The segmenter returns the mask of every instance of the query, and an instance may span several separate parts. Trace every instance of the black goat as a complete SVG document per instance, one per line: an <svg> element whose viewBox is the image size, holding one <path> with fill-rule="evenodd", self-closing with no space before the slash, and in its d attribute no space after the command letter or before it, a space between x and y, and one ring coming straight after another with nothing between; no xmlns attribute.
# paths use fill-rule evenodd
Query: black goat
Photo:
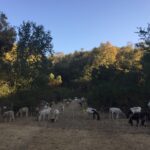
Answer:
<svg viewBox="0 0 150 150"><path fill-rule="evenodd" d="M139 126L139 124L142 126L146 126L145 123L150 120L150 113L148 112L141 112L137 113L131 113L129 116L129 125L130 123L132 127L133 125L133 121L136 121L136 126Z"/></svg>

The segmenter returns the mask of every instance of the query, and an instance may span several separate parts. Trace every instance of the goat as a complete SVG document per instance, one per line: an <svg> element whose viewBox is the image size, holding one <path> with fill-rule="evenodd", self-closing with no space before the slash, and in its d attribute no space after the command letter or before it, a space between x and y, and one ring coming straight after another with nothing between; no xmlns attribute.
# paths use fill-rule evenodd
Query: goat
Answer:
<svg viewBox="0 0 150 150"><path fill-rule="evenodd" d="M39 111L38 121L45 120L49 120L51 111L51 107L47 106L47 108L43 108L43 109Z"/></svg>
<svg viewBox="0 0 150 150"><path fill-rule="evenodd" d="M24 117L22 116L28 117L29 112L29 108L27 107L24 107L20 108L16 115L17 116Z"/></svg>
<svg viewBox="0 0 150 150"><path fill-rule="evenodd" d="M14 111L10 110L11 111L7 111L3 113L3 114L4 122L5 120L10 122L15 120L14 113Z"/></svg>
<svg viewBox="0 0 150 150"><path fill-rule="evenodd" d="M136 122L136 126L138 127L140 122L141 126L145 126L145 122L149 120L150 120L150 113L146 112L135 112L134 114L133 112L131 116L130 114L129 121L128 121L130 125L131 123L131 126L133 126L133 122L135 119Z"/></svg>
<svg viewBox="0 0 150 150"><path fill-rule="evenodd" d="M58 109L53 109L55 110L51 111L51 120L52 122L56 122L58 119L60 112Z"/></svg>
<svg viewBox="0 0 150 150"><path fill-rule="evenodd" d="M86 110L86 111L89 115L92 114L93 115L93 119L94 121L96 115L98 121L99 119L100 121L100 116L98 112L95 108L88 107Z"/></svg>
<svg viewBox="0 0 150 150"><path fill-rule="evenodd" d="M119 119L120 115L123 114L124 114L120 108L112 107L110 109L109 107L109 112L111 120L112 119ZM114 116L115 114L115 118Z"/></svg>
<svg viewBox="0 0 150 150"><path fill-rule="evenodd" d="M142 109L141 107L134 107L130 108L130 110L133 114L136 113L140 113Z"/></svg>

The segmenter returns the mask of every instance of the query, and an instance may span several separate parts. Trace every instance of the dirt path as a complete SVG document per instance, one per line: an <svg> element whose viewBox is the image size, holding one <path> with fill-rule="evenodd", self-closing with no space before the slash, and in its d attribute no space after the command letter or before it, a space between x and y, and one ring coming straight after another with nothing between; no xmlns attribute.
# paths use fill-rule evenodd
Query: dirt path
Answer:
<svg viewBox="0 0 150 150"><path fill-rule="evenodd" d="M106 132L100 131L102 132L90 131L86 130L70 129L68 130L64 129L46 128L42 130L41 130L40 134L36 135L28 145L28 150L50 150L48 149L57 150L100 150L98 149L105 150L117 150L115 149L124 150L128 150L126 149L135 150L142 150L149 149L150 145L150 139L149 135L141 134L136 134L136 135L127 133L125 134L120 133L122 134L115 133L117 134L111 134L110 132Z"/></svg>

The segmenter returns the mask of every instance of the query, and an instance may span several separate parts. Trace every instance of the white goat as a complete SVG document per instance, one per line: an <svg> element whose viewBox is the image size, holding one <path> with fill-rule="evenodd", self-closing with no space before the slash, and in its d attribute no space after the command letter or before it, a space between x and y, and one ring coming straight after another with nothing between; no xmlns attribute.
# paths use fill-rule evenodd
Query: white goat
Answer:
<svg viewBox="0 0 150 150"><path fill-rule="evenodd" d="M100 114L98 112L95 108L88 107L86 110L86 111L88 114L90 118L92 114L92 116L94 120L96 115L98 121L99 119L100 121Z"/></svg>
<svg viewBox="0 0 150 150"><path fill-rule="evenodd" d="M47 106L47 107L42 109L42 110L39 111L38 121L44 120L42 121L47 120L49 120L51 111L51 107Z"/></svg>
<svg viewBox="0 0 150 150"><path fill-rule="evenodd" d="M28 117L29 113L29 108L27 107L22 107L22 109L21 107L17 113L17 116L23 117L23 115L26 117Z"/></svg>
<svg viewBox="0 0 150 150"><path fill-rule="evenodd" d="M141 107L134 107L130 108L130 110L133 114L136 113L140 113L142 109Z"/></svg>
<svg viewBox="0 0 150 150"><path fill-rule="evenodd" d="M11 111L7 111L3 113L4 122L5 121L14 121L15 119L14 115L14 111L10 110Z"/></svg>
<svg viewBox="0 0 150 150"><path fill-rule="evenodd" d="M65 107L63 103L61 103L60 102L59 107L60 112L64 112Z"/></svg>
<svg viewBox="0 0 150 150"><path fill-rule="evenodd" d="M89 114L93 114L93 111L96 111L96 109L89 107L86 109L86 112Z"/></svg>
<svg viewBox="0 0 150 150"><path fill-rule="evenodd" d="M109 112L111 120L112 119L119 119L120 115L123 114L122 110L120 108L112 107L110 109L109 107Z"/></svg>
<svg viewBox="0 0 150 150"><path fill-rule="evenodd" d="M55 122L57 121L59 116L60 112L58 109L54 109L51 113L51 120Z"/></svg>

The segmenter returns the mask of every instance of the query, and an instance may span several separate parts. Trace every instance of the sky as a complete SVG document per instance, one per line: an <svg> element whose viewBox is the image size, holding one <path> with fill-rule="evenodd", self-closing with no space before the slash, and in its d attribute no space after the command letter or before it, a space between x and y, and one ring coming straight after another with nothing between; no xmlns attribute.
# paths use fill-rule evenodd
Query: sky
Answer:
<svg viewBox="0 0 150 150"><path fill-rule="evenodd" d="M18 26L22 24L23 21L33 21L40 25L44 25L45 29L51 31L51 35L53 38L52 42L54 47L54 52L64 52L65 54L72 53L76 50L80 50L81 48L85 50L91 50L95 47L97 47L102 43L109 41L114 45L119 47L124 46L129 42L135 43L139 41L139 37L135 32L137 31L137 27L146 27L149 22L150 24L150 0L0 0L0 11L4 12L8 18L9 23L14 26Z"/></svg>

